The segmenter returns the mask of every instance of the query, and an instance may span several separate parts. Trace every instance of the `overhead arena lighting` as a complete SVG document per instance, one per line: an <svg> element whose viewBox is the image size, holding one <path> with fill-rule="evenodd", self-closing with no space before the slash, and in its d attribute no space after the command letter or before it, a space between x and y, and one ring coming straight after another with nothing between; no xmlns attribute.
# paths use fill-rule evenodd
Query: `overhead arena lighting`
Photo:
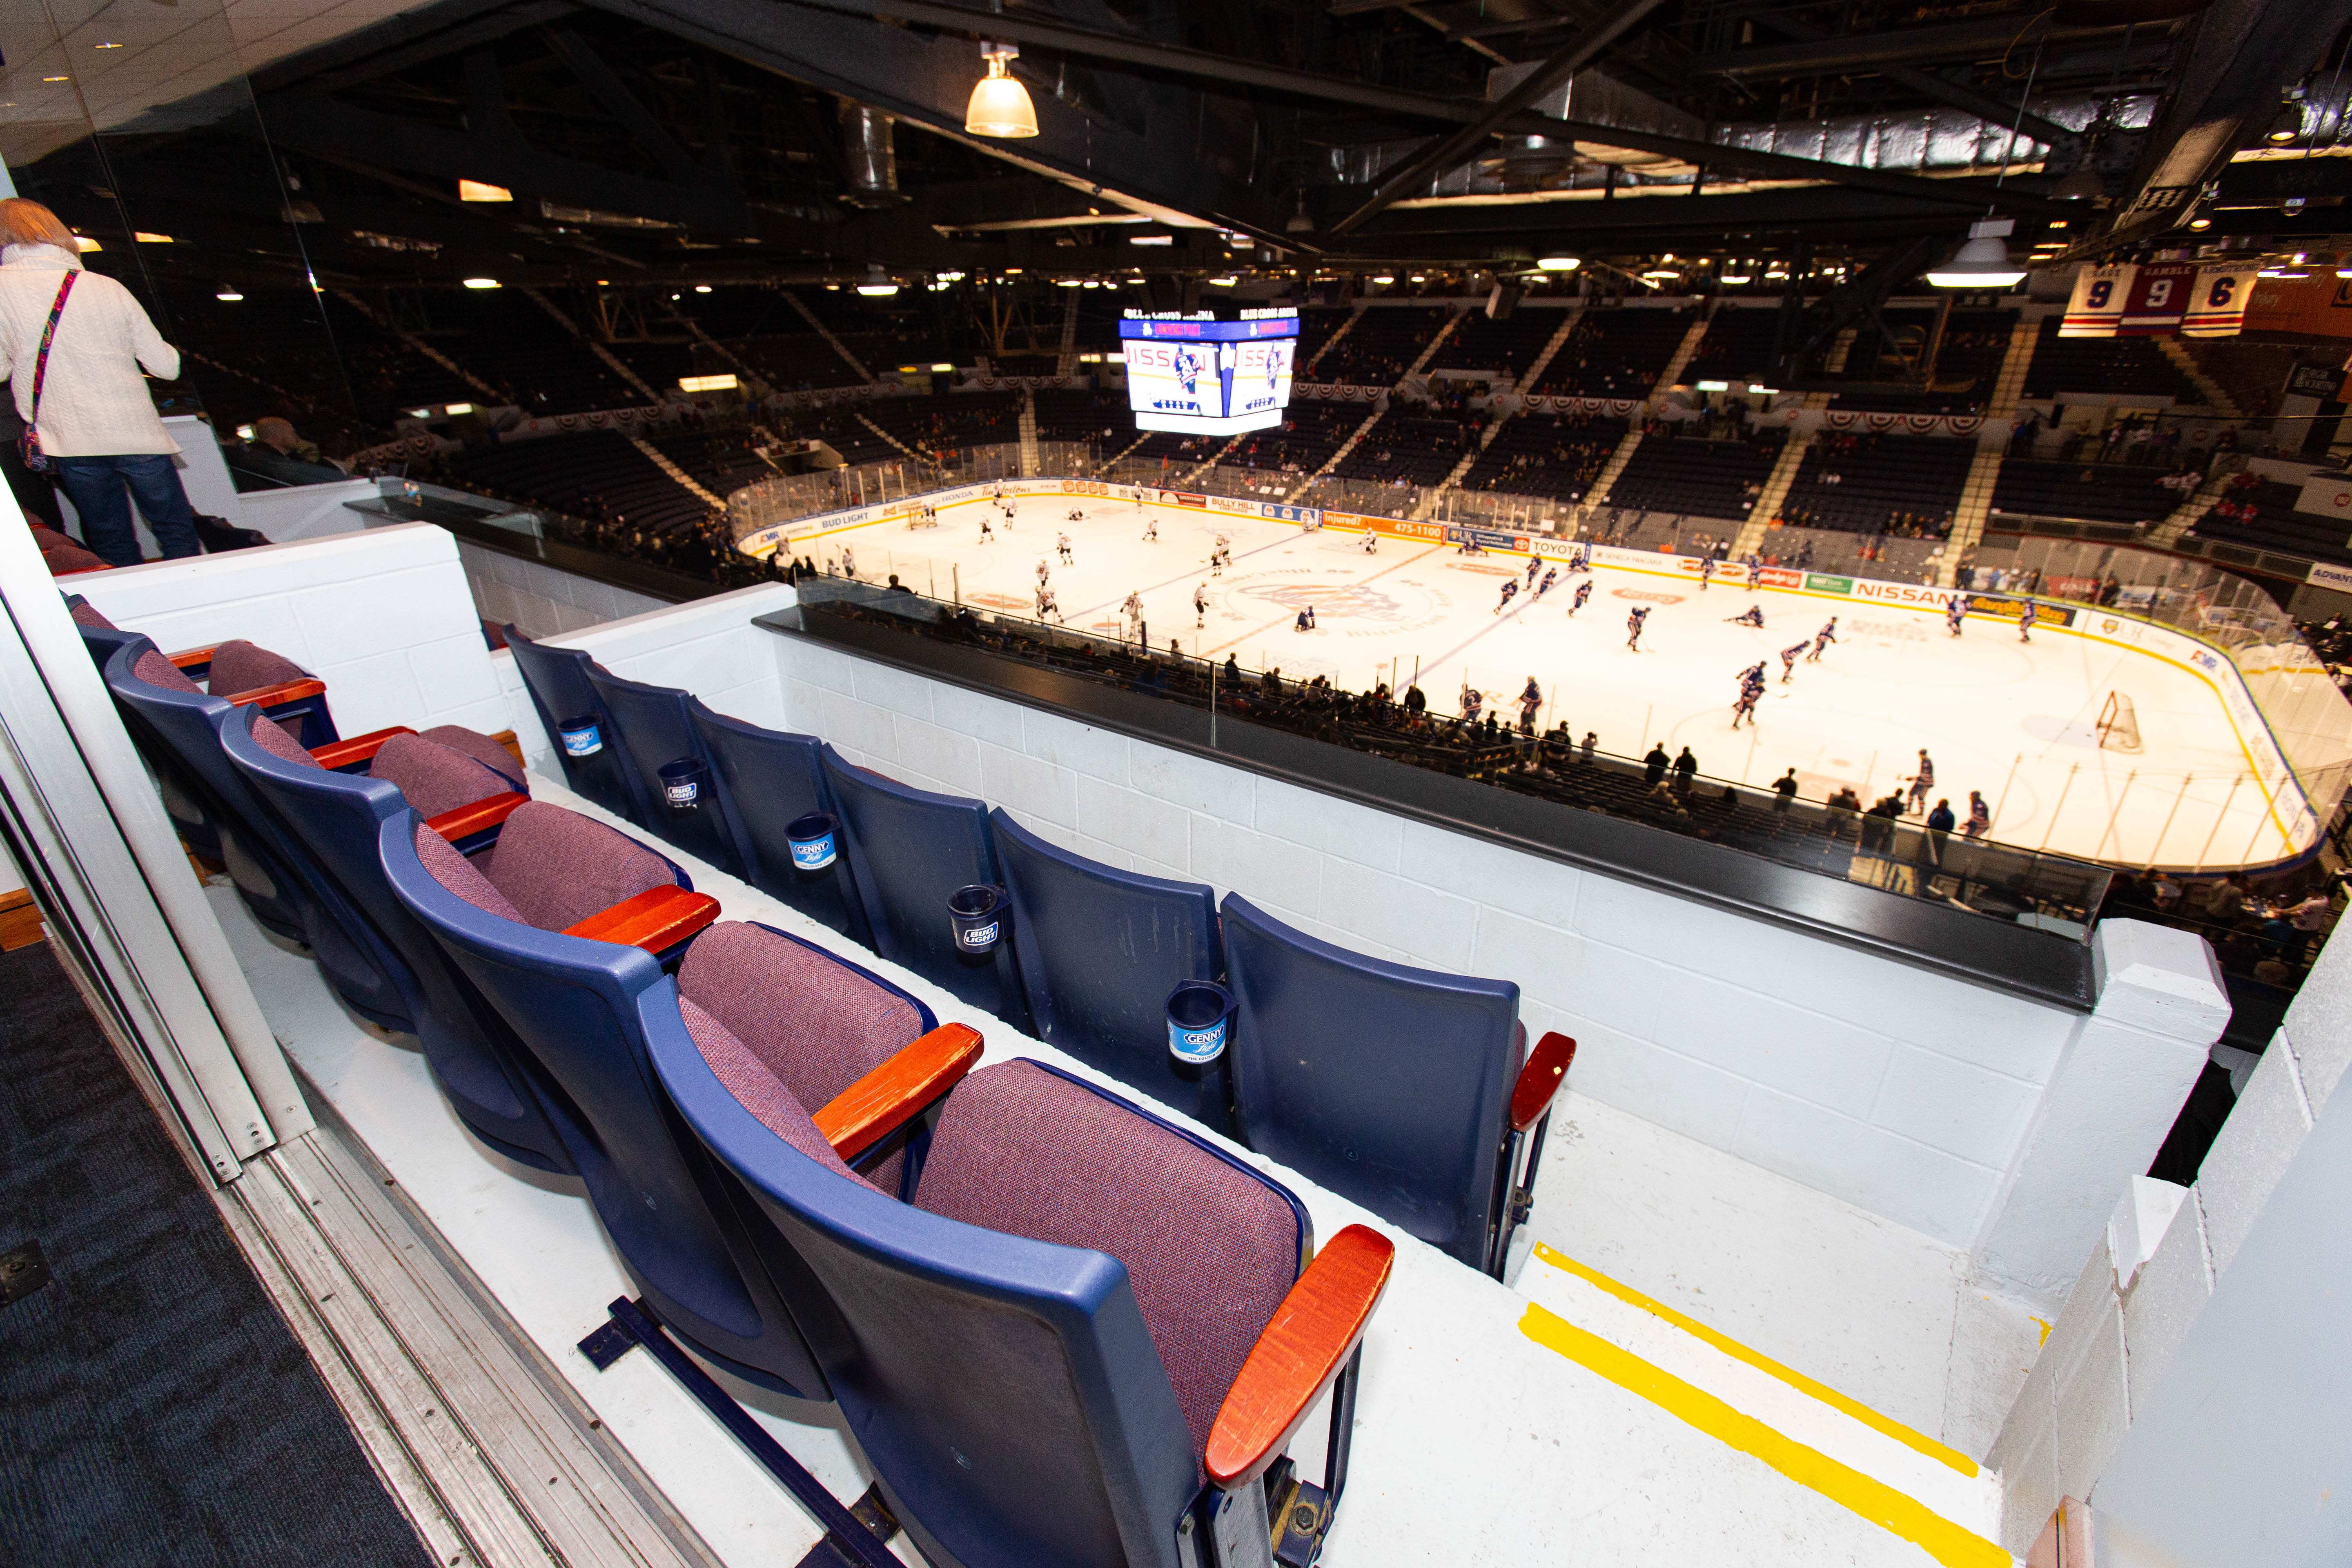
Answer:
<svg viewBox="0 0 2352 1568"><path fill-rule="evenodd" d="M1720 276L1719 282L1727 285L1745 285L1753 281L1752 276L1745 274L1725 274Z"/></svg>
<svg viewBox="0 0 2352 1568"><path fill-rule="evenodd" d="M232 286L226 286L216 291L215 299L225 302L240 302L245 297L240 290Z"/></svg>
<svg viewBox="0 0 2352 1568"><path fill-rule="evenodd" d="M1009 61L1018 57L1018 48L1009 44L983 41L982 51L987 63L987 75L976 83L969 100L965 130L971 134L1003 139L1030 138L1040 133L1034 106L1025 87L1009 75Z"/></svg>
<svg viewBox="0 0 2352 1568"><path fill-rule="evenodd" d="M132 237L135 242L145 244L172 244L175 242L173 237L166 234L144 231L134 231Z"/></svg>
<svg viewBox="0 0 2352 1568"><path fill-rule="evenodd" d="M76 235L76 247L79 252L84 254L95 253L102 251L102 246L100 241L88 236Z"/></svg>
<svg viewBox="0 0 2352 1568"><path fill-rule="evenodd" d="M2284 146L2293 143L2302 132L2302 108L2294 103L2284 104L2264 133L2264 140L2273 145Z"/></svg>
<svg viewBox="0 0 2352 1568"><path fill-rule="evenodd" d="M695 285L694 291L699 294L709 294L714 291L711 285Z"/></svg>
<svg viewBox="0 0 2352 1568"><path fill-rule="evenodd" d="M856 291L862 296L879 298L892 296L898 292L899 286L885 273L879 264L869 265L866 279L856 286Z"/></svg>
<svg viewBox="0 0 2352 1568"><path fill-rule="evenodd" d="M1370 280L1374 284L1380 286L1385 286L1393 284L1396 279L1391 275L1377 275Z"/></svg>
<svg viewBox="0 0 2352 1568"><path fill-rule="evenodd" d="M452 416L471 414L474 410L474 405L469 403L453 403L445 405L444 413Z"/></svg>
<svg viewBox="0 0 2352 1568"><path fill-rule="evenodd" d="M1580 266L1580 258L1567 256L1556 256L1539 258L1536 265L1539 270L1547 272L1568 272L1575 270Z"/></svg>
<svg viewBox="0 0 2352 1568"><path fill-rule="evenodd" d="M511 202L513 198L511 191L505 187L492 184L460 178L457 183L459 199L464 202L485 203L499 203Z"/></svg>
<svg viewBox="0 0 2352 1568"><path fill-rule="evenodd" d="M2004 217L1980 220L1970 226L1969 237L1948 262L1926 273L1927 280L1935 288L1976 289L2010 288L2024 279L2026 269L2012 263L2004 237L2013 232L2014 221Z"/></svg>
<svg viewBox="0 0 2352 1568"><path fill-rule="evenodd" d="M1057 286L1067 288L1077 288L1082 286L1082 280L1075 278L1066 278L1055 280Z"/></svg>
<svg viewBox="0 0 2352 1568"><path fill-rule="evenodd" d="M1678 279L1682 276L1679 272L1669 269L1654 269L1639 274L1642 279L1651 280L1663 280Z"/></svg>
<svg viewBox="0 0 2352 1568"><path fill-rule="evenodd" d="M495 289L501 287L500 281L495 278L480 277L463 279L463 287L469 289Z"/></svg>
<svg viewBox="0 0 2352 1568"><path fill-rule="evenodd" d="M1238 279L1234 277L1219 277L1206 279L1208 284L1214 287L1229 288L1234 286Z"/></svg>
<svg viewBox="0 0 2352 1568"><path fill-rule="evenodd" d="M740 386L739 378L734 373L679 377L678 385L680 390L692 393L734 390Z"/></svg>
<svg viewBox="0 0 2352 1568"><path fill-rule="evenodd" d="M950 363L932 363L929 368L933 374L949 374L954 372L956 366Z"/></svg>

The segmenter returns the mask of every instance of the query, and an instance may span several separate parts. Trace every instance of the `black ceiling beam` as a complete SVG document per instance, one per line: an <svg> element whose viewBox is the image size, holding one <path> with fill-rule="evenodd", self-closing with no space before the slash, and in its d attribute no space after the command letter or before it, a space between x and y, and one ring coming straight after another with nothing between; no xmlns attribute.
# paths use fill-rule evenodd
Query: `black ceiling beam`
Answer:
<svg viewBox="0 0 2352 1568"><path fill-rule="evenodd" d="M1878 68L1881 76L1912 91L1976 115L1989 122L2008 127L2044 143L2058 145L2078 139L2078 132L2024 109L2023 104L2011 104L1976 90L1973 87L1904 65L1889 64ZM1809 42L1830 42L1833 36L1791 14L1759 14L1756 20L1781 33Z"/></svg>
<svg viewBox="0 0 2352 1568"><path fill-rule="evenodd" d="M1033 13L993 14L937 0L814 0L814 6L781 0L715 0L708 5L678 0L597 0L670 28L710 29L697 18L749 8L793 16L795 26L826 12L918 22L1097 58L1106 58L1234 86L1257 87L1304 99L1427 121L1465 124L1487 113L1486 101L1409 92L1374 83L1328 77L1040 18ZM1571 138L1669 156L1752 177L1829 182L1886 194L1966 206L1976 202L1944 182L1571 120L1522 110L1494 128L1502 132ZM2021 211L2039 210L2051 203L2011 187L2004 202ZM1017 159L1017 150L999 142L989 151ZM860 97L860 91L845 84L835 89ZM871 90L887 90L887 77Z"/></svg>
<svg viewBox="0 0 2352 1568"><path fill-rule="evenodd" d="M1618 0L1607 16L1550 55L1485 111L1457 130L1439 139L1383 180L1363 203L1331 226L1333 236L1342 236L1360 227L1402 195L1465 161L1473 153L1482 149L1497 126L1528 109L1594 60L1660 5L1663 0Z"/></svg>
<svg viewBox="0 0 2352 1568"><path fill-rule="evenodd" d="M1688 66L1693 76L1724 76L1738 79L1780 79L1860 71L1879 72L1889 67L1957 63L2003 57L2017 47L2062 43L2121 34L2121 26L2058 26L2039 25L2045 15L2019 12L1949 25L1867 31L1783 45L1760 46L1692 58Z"/></svg>
<svg viewBox="0 0 2352 1568"><path fill-rule="evenodd" d="M1806 189L1671 196L1425 207L1394 210L1323 260L1328 264L1349 258L1429 256L1449 243L1496 243L1540 235L1545 243L1585 237L1631 250L1650 248L1650 240L1695 238L1735 246L1752 243L1737 236L1827 231L1878 236L1929 231L1947 237L1952 233L1951 207L1939 202L1899 201L1847 187L1823 186ZM1975 205L1983 205L1985 184L1976 187Z"/></svg>

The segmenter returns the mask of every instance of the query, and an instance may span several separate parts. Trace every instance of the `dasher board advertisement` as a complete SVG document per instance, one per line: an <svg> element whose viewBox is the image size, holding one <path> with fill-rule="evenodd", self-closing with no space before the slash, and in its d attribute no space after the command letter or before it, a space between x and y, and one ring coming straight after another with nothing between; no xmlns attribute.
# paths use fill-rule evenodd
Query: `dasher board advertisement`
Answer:
<svg viewBox="0 0 2352 1568"><path fill-rule="evenodd" d="M1158 315L1131 311L1119 323L1130 404L1138 429L1226 437L1278 425L1290 399L1298 321L1295 310L1245 312L1241 320L1219 321L1204 313Z"/></svg>

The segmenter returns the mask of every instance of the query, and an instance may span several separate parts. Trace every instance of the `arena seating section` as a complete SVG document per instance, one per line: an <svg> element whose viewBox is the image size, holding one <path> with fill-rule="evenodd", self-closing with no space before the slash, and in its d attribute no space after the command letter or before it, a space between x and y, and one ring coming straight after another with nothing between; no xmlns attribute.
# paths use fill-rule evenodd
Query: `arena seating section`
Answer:
<svg viewBox="0 0 2352 1568"><path fill-rule="evenodd" d="M1391 306L1376 304L1364 308L1356 325L1317 361L1311 379L1323 384L1390 386L1398 382L1453 313L1446 306Z"/></svg>
<svg viewBox="0 0 2352 1568"><path fill-rule="evenodd" d="M2189 531L2195 536L2242 546L2273 551L2335 563L2352 564L2352 546L2347 546L2346 524L2340 521L2325 519L2294 510L2300 486L2266 479L2251 485L2231 487ZM2231 510L2252 509L2252 517L2229 515Z"/></svg>
<svg viewBox="0 0 2352 1568"><path fill-rule="evenodd" d="M875 398L861 410L901 443L918 452L944 459L974 447L1017 443L1022 395L1014 392L976 392L929 396Z"/></svg>
<svg viewBox="0 0 2352 1568"><path fill-rule="evenodd" d="M1470 310L1431 361L1427 370L1486 370L1505 373L1516 378L1526 372L1570 314L1559 308L1529 308L1523 305L1505 320L1494 321L1479 309Z"/></svg>
<svg viewBox="0 0 2352 1568"><path fill-rule="evenodd" d="M1996 512L2114 522L2160 521L2179 506L2183 496L2155 484L2163 471L2148 466L2058 462L2011 458L2004 460L1997 479L1992 505Z"/></svg>
<svg viewBox="0 0 2352 1568"><path fill-rule="evenodd" d="M1223 466L1293 471L1303 476L1316 472L1371 412L1364 404L1302 399L1294 401L1281 427L1248 435L1223 461Z"/></svg>
<svg viewBox="0 0 2352 1568"><path fill-rule="evenodd" d="M449 464L454 482L489 495L551 506L579 519L650 533L677 535L695 531L711 510L617 432L597 431L553 436L492 446L460 454Z"/></svg>
<svg viewBox="0 0 2352 1568"><path fill-rule="evenodd" d="M1301 310L1299 337L1295 358L1295 371L1301 376L1325 345L1350 319L1353 312L1346 308L1310 308ZM1317 379L1327 379L1318 371Z"/></svg>
<svg viewBox="0 0 2352 1568"><path fill-rule="evenodd" d="M1780 313L1777 309L1741 308L1719 305L1681 379L1686 383L1702 380L1743 382L1751 384L1775 384L1771 380L1772 356Z"/></svg>
<svg viewBox="0 0 2352 1568"><path fill-rule="evenodd" d="M1070 442L1101 441L1113 451L1132 438L1133 418L1125 393L1114 390L1043 390L1034 393L1035 422L1040 441Z"/></svg>
<svg viewBox="0 0 2352 1568"><path fill-rule="evenodd" d="M2033 358L2026 374L2023 395L2031 399L2060 397L2068 393L2107 393L2173 397L2179 405L2201 405L2202 395L2151 338L2059 338L2060 319L2054 315L2042 319Z"/></svg>
<svg viewBox="0 0 2352 1568"><path fill-rule="evenodd" d="M1504 422L1460 482L1463 489L1530 494L1565 500L1580 500L1624 435L1624 422L1594 416L1561 416L1524 413Z"/></svg>
<svg viewBox="0 0 2352 1568"><path fill-rule="evenodd" d="M1694 321L1688 309L1624 308L1586 310L1570 337L1549 363L1538 385L1529 390L1544 394L1616 398L1643 398L1653 388Z"/></svg>
<svg viewBox="0 0 2352 1568"><path fill-rule="evenodd" d="M1790 521L1862 533L1906 532L1917 525L1935 534L1947 531L1977 447L1972 439L1905 436L1824 434L1808 449L1781 512ZM1924 525L1897 520L1924 520Z"/></svg>
<svg viewBox="0 0 2352 1568"><path fill-rule="evenodd" d="M757 440L749 427L736 426L722 430L709 431L689 427L673 427L648 435L647 442L707 489L724 498L736 489L774 476L777 470L756 453Z"/></svg>
<svg viewBox="0 0 2352 1568"><path fill-rule="evenodd" d="M1769 429L1748 440L1711 440L1649 436L1636 447L1626 468L1612 487L1608 499L1612 506L1729 520L1746 519L1755 498L1748 486L1759 490L1785 445L1785 433Z"/></svg>
<svg viewBox="0 0 2352 1568"><path fill-rule="evenodd" d="M1475 440L1470 426L1461 419L1421 415L1416 405L1396 404L1332 471L1339 478L1366 482L1428 487L1435 485L1448 474Z"/></svg>

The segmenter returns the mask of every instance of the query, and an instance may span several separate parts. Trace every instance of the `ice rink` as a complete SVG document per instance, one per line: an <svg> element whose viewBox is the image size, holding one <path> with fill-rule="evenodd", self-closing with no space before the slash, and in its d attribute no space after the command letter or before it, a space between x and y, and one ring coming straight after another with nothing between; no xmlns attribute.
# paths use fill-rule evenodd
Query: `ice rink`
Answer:
<svg viewBox="0 0 2352 1568"><path fill-rule="evenodd" d="M1351 691L1418 679L1433 712L1456 712L1465 683L1509 719L1530 676L1545 694L1539 722L1596 734L1599 752L1638 758L1654 742L1691 750L1703 774L1763 787L1792 766L1809 800L1850 784L1865 803L1905 786L1925 747L1935 763L1935 793L1965 822L1972 788L1993 808L1992 838L2014 846L2132 864L2217 866L2271 861L2294 852L2219 695L2205 679L2169 659L2045 626L2023 645L2013 623L1975 616L1953 639L1940 614L1805 592L1699 584L1671 574L1598 565L1586 608L1570 613L1580 575L1568 574L1543 597L1524 592L1497 613L1503 584L1526 580L1526 555L1461 556L1452 545L1386 536L1367 554L1362 532L1101 498L1029 494L1009 527L981 500L946 507L936 528L911 530L897 519L803 539L794 548L833 570L848 546L859 578L878 583L894 572L913 591L1032 618L1041 562L1068 626L1122 636L1121 604L1139 592L1150 642L1293 681L1322 675ZM2107 694L2120 689L2136 707L2142 751L2101 749L2095 724ZM1764 659L1769 682L1756 727L1731 728L1738 671ZM1779 654L1835 616L1838 641L1783 684ZM1232 564L1213 575L1208 561L1219 532L1231 539ZM1651 608L1638 651L1626 647L1628 613ZM1751 604L1763 610L1763 629L1731 624ZM1317 628L1294 630L1297 611L1310 605ZM995 519L992 542L980 539L982 517ZM1055 551L1059 533L1070 537L1069 563Z"/></svg>

